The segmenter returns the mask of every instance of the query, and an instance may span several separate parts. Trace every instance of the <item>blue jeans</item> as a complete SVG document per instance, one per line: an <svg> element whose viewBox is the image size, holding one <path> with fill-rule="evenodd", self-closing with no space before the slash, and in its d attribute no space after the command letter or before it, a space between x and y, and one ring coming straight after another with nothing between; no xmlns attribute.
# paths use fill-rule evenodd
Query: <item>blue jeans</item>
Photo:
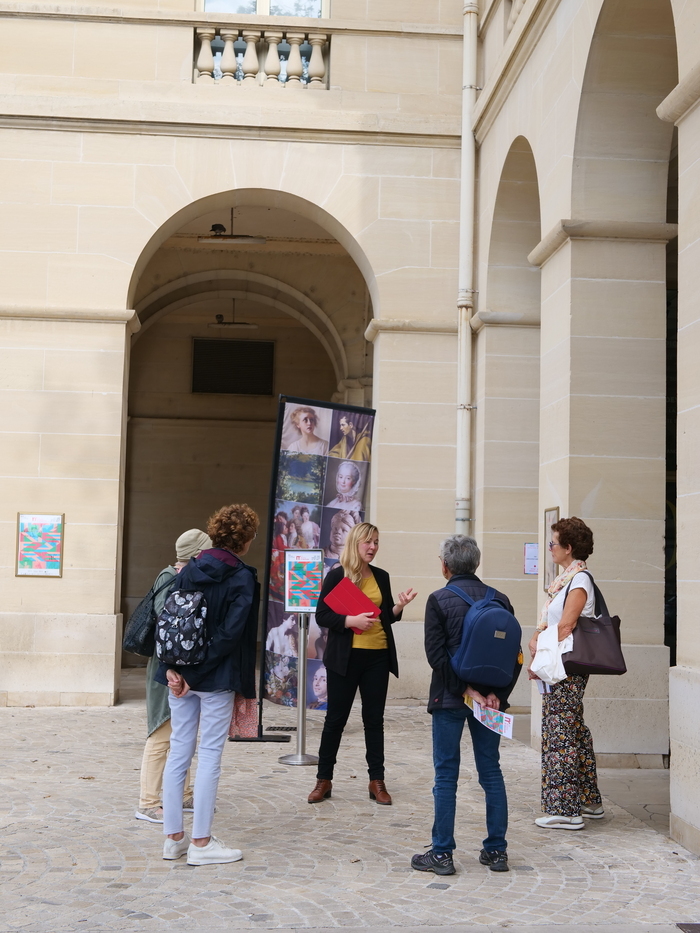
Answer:
<svg viewBox="0 0 700 933"><path fill-rule="evenodd" d="M435 774L435 782L433 790L435 816L432 831L432 848L437 854L452 853L456 846L454 836L457 785L460 765L460 744L466 719L470 731L479 782L484 791L486 799L486 820L488 837L483 840L483 847L488 851L503 851L507 849L506 835L508 820L507 797L499 760L500 736L476 721L471 710L466 706L458 709L435 709L432 714L433 755Z"/></svg>

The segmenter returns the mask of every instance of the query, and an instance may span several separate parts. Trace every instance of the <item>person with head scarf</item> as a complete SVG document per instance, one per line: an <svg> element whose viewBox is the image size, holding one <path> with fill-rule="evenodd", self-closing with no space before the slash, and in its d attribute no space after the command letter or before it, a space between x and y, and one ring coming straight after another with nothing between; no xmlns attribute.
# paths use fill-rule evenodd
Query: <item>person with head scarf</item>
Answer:
<svg viewBox="0 0 700 933"><path fill-rule="evenodd" d="M146 700L148 735L143 754L140 778L140 799L135 814L137 819L158 823L164 822L161 800L163 774L170 746L171 727L168 688L153 679L159 663L155 655L148 662L146 678ZM212 546L210 536L198 529L191 529L179 536L175 543L176 563L163 569L157 577L153 588L155 593L154 608L157 617L162 610L169 591L168 580L172 581L191 559ZM193 797L188 773L183 798L183 809L193 810Z"/></svg>

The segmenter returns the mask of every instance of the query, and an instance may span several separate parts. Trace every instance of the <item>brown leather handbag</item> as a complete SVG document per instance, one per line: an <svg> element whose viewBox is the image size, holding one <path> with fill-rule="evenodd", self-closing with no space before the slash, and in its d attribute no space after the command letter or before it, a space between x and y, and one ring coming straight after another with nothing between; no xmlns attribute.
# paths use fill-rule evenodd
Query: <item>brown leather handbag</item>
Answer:
<svg viewBox="0 0 700 933"><path fill-rule="evenodd" d="M587 574L593 584L595 596L595 608L596 618L580 616L573 632L573 647L571 651L563 654L562 658L567 674L577 674L582 675L593 674L620 675L625 673L627 669L621 647L620 627L621 623L619 616L610 617L605 601L591 574L587 571L580 571ZM573 579L567 588L564 600L565 604Z"/></svg>

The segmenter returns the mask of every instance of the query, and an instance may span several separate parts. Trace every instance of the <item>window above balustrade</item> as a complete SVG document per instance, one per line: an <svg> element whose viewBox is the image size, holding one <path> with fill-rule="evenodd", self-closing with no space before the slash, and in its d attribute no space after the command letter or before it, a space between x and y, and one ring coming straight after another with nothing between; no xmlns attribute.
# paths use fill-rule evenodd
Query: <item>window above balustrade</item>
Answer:
<svg viewBox="0 0 700 933"><path fill-rule="evenodd" d="M330 14L330 8L331 0L204 0L201 9L208 13L222 13L244 15L274 16L316 18L328 18Z"/></svg>

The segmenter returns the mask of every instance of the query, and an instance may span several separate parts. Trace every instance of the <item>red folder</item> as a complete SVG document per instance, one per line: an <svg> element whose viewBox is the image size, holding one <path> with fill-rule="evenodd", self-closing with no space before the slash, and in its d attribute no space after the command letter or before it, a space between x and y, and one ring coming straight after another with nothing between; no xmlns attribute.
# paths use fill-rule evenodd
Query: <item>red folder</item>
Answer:
<svg viewBox="0 0 700 933"><path fill-rule="evenodd" d="M374 618L378 618L381 610L365 595L361 589L345 576L324 598L325 603L336 613L347 616L357 615L371 612ZM363 634L361 629L351 628L355 634Z"/></svg>

